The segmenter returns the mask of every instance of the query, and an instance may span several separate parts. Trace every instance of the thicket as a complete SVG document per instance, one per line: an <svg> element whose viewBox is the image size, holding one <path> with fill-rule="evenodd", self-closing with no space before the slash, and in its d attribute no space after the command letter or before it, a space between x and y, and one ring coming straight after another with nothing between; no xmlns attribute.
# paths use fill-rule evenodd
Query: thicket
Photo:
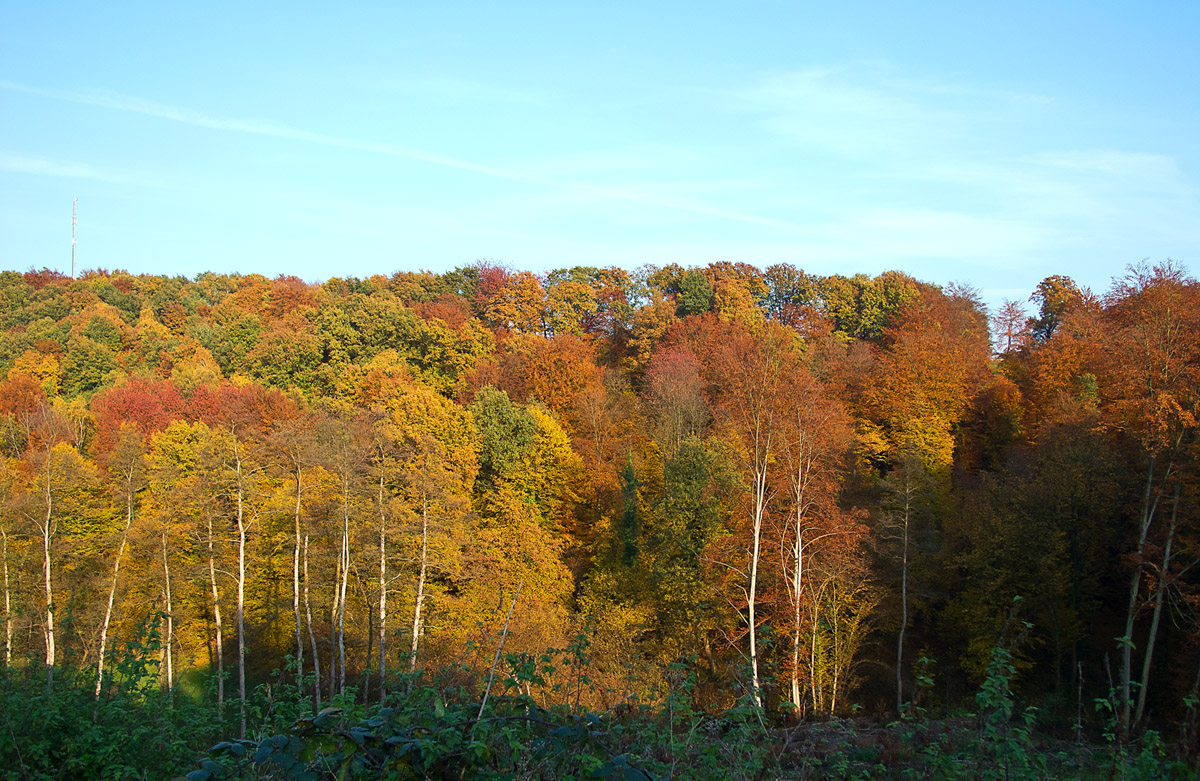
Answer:
<svg viewBox="0 0 1200 781"><path fill-rule="evenodd" d="M590 646L583 633L568 648L539 654L499 653L501 676L475 682L465 669L395 675L388 702L365 705L354 688L317 711L303 686L298 688L277 671L249 696L250 728L247 738L230 738L232 711L215 708L211 690L165 692L156 681L161 648L155 620L142 640L112 651L113 684L97 698L88 675L74 675L67 666L51 685L41 666L0 672L0 751L5 777L28 779L74 778L293 779L455 778L736 779L777 778L1071 778L1181 779L1194 777L1193 767L1170 754L1160 734L1150 730L1131 743L1116 740L1115 694L1090 706L1108 721L1102 741L1086 735L1081 720L1070 738L1055 736L1034 706L1020 707L1010 685L1016 673L1010 650L996 647L974 709L939 715L918 704L933 688L930 676L918 678L918 697L897 722L837 718L798 725L786 713L762 710L748 694L724 712L711 712L697 707L695 670L686 663L671 665L662 690L627 699L599 713L580 708L581 693L592 684Z"/></svg>

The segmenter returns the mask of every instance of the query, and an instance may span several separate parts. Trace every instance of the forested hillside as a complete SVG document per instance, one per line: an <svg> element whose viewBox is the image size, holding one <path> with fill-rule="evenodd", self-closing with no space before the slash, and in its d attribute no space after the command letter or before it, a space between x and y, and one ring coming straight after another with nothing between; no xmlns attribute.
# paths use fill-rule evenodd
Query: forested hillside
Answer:
<svg viewBox="0 0 1200 781"><path fill-rule="evenodd" d="M532 702L600 713L668 701L684 679L696 714L758 709L764 724L791 724L859 714L886 720L971 705L1002 659L1021 702L1036 705L1047 728L1132 741L1149 728L1194 749L1200 678L1197 401L1200 397L1200 287L1174 264L1138 265L1103 293L1051 275L1029 297L990 314L970 287L936 287L900 273L818 277L789 266L570 268L537 275L483 262L444 274L408 273L310 284L296 278L203 274L194 279L91 271L74 280L52 272L0 272L0 525L7 685L58 677L102 702L133 681L183 701L218 703L224 737L254 737L265 711L254 690L295 692L303 709L382 703L433 677L480 697L492 675ZM521 673L548 649L578 648L586 644L587 672Z"/></svg>

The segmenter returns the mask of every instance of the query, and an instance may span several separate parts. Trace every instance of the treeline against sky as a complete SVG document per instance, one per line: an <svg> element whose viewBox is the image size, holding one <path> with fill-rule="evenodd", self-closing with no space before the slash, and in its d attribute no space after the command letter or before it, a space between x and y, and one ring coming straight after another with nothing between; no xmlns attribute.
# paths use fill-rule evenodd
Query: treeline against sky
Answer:
<svg viewBox="0 0 1200 781"><path fill-rule="evenodd" d="M1113 693L1125 729L1187 715L1200 678L1196 404L1200 387L1200 288L1175 265L1138 266L1101 296L1056 275L991 317L971 288L927 285L903 274L816 277L789 266L559 270L540 276L483 262L440 275L421 272L308 284L296 278L203 274L194 279L91 271L75 281L52 272L0 273L0 509L5 665L91 670L99 693L111 682L107 654L159 618L162 686L195 693L212 678L229 704L281 669L319 704L352 687L367 701L384 699L393 673L451 669L468 684L485 676L509 614L505 650L535 655L586 632L592 651L591 687L574 693L601 708L660 690L670 664L690 665L701 705L719 710L742 696L798 716L903 710L917 695L951 704L975 690L998 644L1013 650L1022 687L1055 713L1074 718L1079 701Z"/></svg>

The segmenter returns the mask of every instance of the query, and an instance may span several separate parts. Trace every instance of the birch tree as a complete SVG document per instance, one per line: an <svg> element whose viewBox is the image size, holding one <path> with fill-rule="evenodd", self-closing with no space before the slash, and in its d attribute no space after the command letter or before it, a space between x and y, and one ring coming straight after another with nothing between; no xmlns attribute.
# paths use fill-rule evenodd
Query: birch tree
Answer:
<svg viewBox="0 0 1200 781"><path fill-rule="evenodd" d="M348 591L352 562L351 516L358 516L361 499L363 474L369 463L371 439L369 425L362 417L347 419L330 418L323 423L317 435L324 467L335 476L338 488L337 507L340 531L331 615L330 697L345 692L346 670L345 623Z"/></svg>
<svg viewBox="0 0 1200 781"><path fill-rule="evenodd" d="M744 593L746 608L745 622L748 632L752 695L757 705L762 706L758 634L761 563L764 549L764 531L777 494L775 472L777 468L782 403L789 390L785 382L785 368L792 336L784 327L771 323L757 333L733 324L721 324L710 337L715 339L707 380L710 401L721 437L727 444L745 479L746 487L740 499L747 525L741 538L745 544L742 574L745 579Z"/></svg>
<svg viewBox="0 0 1200 781"><path fill-rule="evenodd" d="M790 626L790 669L791 703L798 708L801 702L801 652L804 642L806 570L814 551L833 537L858 534L860 526L844 516L837 503L842 468L848 454L852 434L848 417L838 404L830 399L804 366L798 365L790 372L788 400L780 415L779 459L790 512L781 515L779 553Z"/></svg>
<svg viewBox="0 0 1200 781"><path fill-rule="evenodd" d="M127 424L121 428L110 468L118 482L116 492L124 504L125 520L113 565L112 577L104 616L101 627L96 676L95 699L99 699L102 689L109 628L117 592L121 568L133 523L136 497L146 486L144 454L139 435L131 425Z"/></svg>
<svg viewBox="0 0 1200 781"><path fill-rule="evenodd" d="M67 466L66 462L79 456L74 448L65 442L68 433L65 423L51 410L43 406L31 417L31 439L38 447L28 452L24 464L29 486L23 512L39 534L42 547L42 563L43 575L45 660L48 682L53 684L57 647L55 632L55 612L53 582L53 550L58 530L58 519L55 513L56 491L62 488L58 485L62 478L59 472Z"/></svg>
<svg viewBox="0 0 1200 781"><path fill-rule="evenodd" d="M305 482L305 469L312 457L311 419L294 422L290 421L278 427L271 435L271 443L278 452L294 486L292 553L292 606L296 659L296 682L299 690L303 690L305 664L304 660L305 642L303 635L304 624L301 603L302 580L301 576L302 540L301 516ZM318 665L318 660L314 657L313 664Z"/></svg>
<svg viewBox="0 0 1200 781"><path fill-rule="evenodd" d="M0 513L4 513L0 521L0 562L2 562L4 590L5 638L4 663L6 669L12 665L13 628L12 595L9 567L9 547L10 511L15 478L10 469L7 457L0 455Z"/></svg>

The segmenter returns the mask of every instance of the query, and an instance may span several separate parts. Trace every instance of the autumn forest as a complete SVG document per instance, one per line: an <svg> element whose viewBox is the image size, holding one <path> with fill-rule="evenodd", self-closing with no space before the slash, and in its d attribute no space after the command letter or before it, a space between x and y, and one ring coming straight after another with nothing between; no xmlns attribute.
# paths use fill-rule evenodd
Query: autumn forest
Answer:
<svg viewBox="0 0 1200 781"><path fill-rule="evenodd" d="M548 741L507 777L548 777L554 741L592 741L597 777L705 776L697 733L733 718L762 757L709 756L715 767L758 763L765 778L799 766L789 729L813 724L950 722L966 708L979 735L1020 735L1023 722L1051 740L1117 748L1130 769L1149 732L1181 763L1194 756L1200 703L1200 437L1200 286L1173 262L1134 264L1104 292L1056 275L991 312L970 286L935 286L903 274L815 276L788 265L562 269L539 275L484 261L446 273L410 272L316 283L257 275L135 276L119 271L0 273L0 548L3 586L4 754L35 778L30 701L65 712L68 690L83 723L145 710L182 733L150 776L187 772L218 739L226 748L192 778L233 773L247 745L269 767L271 733L317 723L319 713L374 720L371 736L286 760L366 762L389 745L378 730L406 706L468 737L438 755L427 732L404 731L407 755L378 761L400 777L448 777L465 755L500 774L501 749L478 731L494 708L490 729L527 730L508 742ZM907 747L857 748L865 771L886 775L901 763L932 772L918 735ZM581 717L605 724L644 712L670 744L636 743L632 727L568 731ZM80 760L44 748L47 766ZM470 711L452 725L437 709ZM733 728L712 727L712 746Z"/></svg>

